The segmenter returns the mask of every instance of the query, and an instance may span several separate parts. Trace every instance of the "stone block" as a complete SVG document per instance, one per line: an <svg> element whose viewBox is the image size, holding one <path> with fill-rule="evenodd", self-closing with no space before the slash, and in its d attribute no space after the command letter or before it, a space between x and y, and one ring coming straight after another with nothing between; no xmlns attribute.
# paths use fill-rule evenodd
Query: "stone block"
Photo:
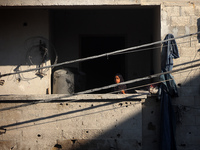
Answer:
<svg viewBox="0 0 200 150"><path fill-rule="evenodd" d="M181 17L171 17L171 24L169 25L174 26L183 26L188 25L189 27L190 23L190 17L188 16L183 16Z"/></svg>

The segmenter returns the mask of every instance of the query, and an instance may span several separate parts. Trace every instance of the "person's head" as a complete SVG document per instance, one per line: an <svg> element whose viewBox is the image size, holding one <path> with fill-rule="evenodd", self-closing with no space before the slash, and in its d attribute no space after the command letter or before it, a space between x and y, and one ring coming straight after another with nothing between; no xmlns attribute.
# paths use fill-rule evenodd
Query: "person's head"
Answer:
<svg viewBox="0 0 200 150"><path fill-rule="evenodd" d="M117 84L121 82L124 82L124 80L121 74L118 73L116 74L114 80L116 84L117 82Z"/></svg>

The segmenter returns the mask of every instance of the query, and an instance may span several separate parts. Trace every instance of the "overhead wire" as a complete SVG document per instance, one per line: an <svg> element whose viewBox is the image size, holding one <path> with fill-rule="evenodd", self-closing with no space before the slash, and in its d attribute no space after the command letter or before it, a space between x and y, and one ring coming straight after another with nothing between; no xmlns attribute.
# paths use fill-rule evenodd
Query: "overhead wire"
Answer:
<svg viewBox="0 0 200 150"><path fill-rule="evenodd" d="M72 94L68 95L70 94L60 95L55 97L49 98L43 100L35 101L30 101L29 103L18 105L13 107L5 108L0 109L0 111L9 110L12 108L17 108L29 106L33 104L43 103L47 103L57 100L55 101L59 100L63 100L63 97L65 101L66 99L64 98L68 98L73 96L80 95L80 92ZM135 87L129 88L130 89L138 88L150 85L151 84L156 84L160 82L166 82L174 79L170 79L168 80L161 81L157 82L151 83L148 84ZM69 99L66 101L71 102L76 102L82 100L80 99L75 99L71 98L73 99ZM195 67L198 65L187 67L188 68ZM136 81L137 80L132 80L132 82ZM165 72L166 74L169 72ZM175 72L178 71L177 69ZM121 83L124 84L124 83L125 82ZM115 84L116 86L118 85L116 84ZM81 93L84 94L84 92ZM108 94L110 93L105 93ZM86 95L86 92L85 93Z"/></svg>
<svg viewBox="0 0 200 150"><path fill-rule="evenodd" d="M196 64L192 66L186 66L188 67L181 68L174 70L169 71L155 74L154 75L150 75L145 77L138 78L136 79L130 80L116 84L113 84L101 87L91 89L75 93L71 94L69 94L61 95L50 98L44 99L45 100L40 100L36 102L32 102L33 104L42 103L50 102L55 100L59 100L61 99L70 97L79 95L83 94L87 94L98 91L111 88L116 86L118 85L127 84L125 85L137 82L144 80L145 80L157 77L161 75L172 73L187 69L193 68L199 66L200 64ZM79 101L77 100L71 100L71 101L75 102L73 101Z"/></svg>
<svg viewBox="0 0 200 150"><path fill-rule="evenodd" d="M150 43L137 46L132 47L119 50L118 50L111 52L98 55L88 57L84 58L77 59L69 61L64 62L51 65L42 67L35 68L21 71L18 71L11 73L0 74L0 78L6 76L13 75L15 74L28 72L33 71L40 69L50 68L53 67L69 64L78 62L82 62L88 60L96 59L102 57L106 57L104 56L108 57L110 55L116 54L118 53L127 51L137 49L144 47L145 47L151 46L157 44L161 44L161 43L177 39L183 38L194 35L199 34L200 34L200 30L199 32L194 33L181 36L169 39L159 41Z"/></svg>
<svg viewBox="0 0 200 150"><path fill-rule="evenodd" d="M194 64L196 65L190 66L183 68L178 69L169 71L168 72L160 73L152 75L151 75L144 77L131 80L120 83L116 85L117 84L112 84L107 86L91 89L76 93L68 95L63 95L55 97L42 100L35 102L33 102L33 104L38 103L50 102L56 99L57 100L64 98L70 97L73 96L82 94L86 94L98 91L105 89L111 88L121 84L130 84L136 82L153 78L157 77L164 74L172 73L187 69L199 66L199 64ZM51 66L55 66L65 64L77 62L83 61L87 60L101 57L105 55L105 54L101 54L101 55L94 56L81 59L74 60L61 63L60 64L52 65ZM143 45L130 48L127 48L130 49L136 49L140 47L144 47L148 45L152 45L156 43L162 43L166 41L171 41L169 40L177 39L175 38L167 40L165 40ZM27 72L32 71L37 69L30 69L28 70L21 71L14 73L8 74L4 74L0 75L0 77L1 77L14 74ZM200 32L196 32L198 33L195 33L179 37L176 38L181 38L194 35L197 34L199 34ZM127 49L122 49L124 50L113 51L115 52L110 52L109 55L114 54L121 51L126 51ZM38 69L50 67L50 66L45 66L47 67L36 68ZM107 57L108 53L106 53L106 55Z"/></svg>
<svg viewBox="0 0 200 150"><path fill-rule="evenodd" d="M173 80L174 79L169 79L167 80L166 80L155 82L150 83L146 84L133 87L125 89L123 90L126 91L127 91L140 88L145 87L152 85L153 85L165 82ZM120 92L120 90L116 91L105 93L108 94L112 94L118 92Z"/></svg>
<svg viewBox="0 0 200 150"><path fill-rule="evenodd" d="M175 73L179 71L186 70L191 68L198 67L200 64L196 64L192 66L191 65L186 67L174 70L168 71L169 72L160 73L144 77L131 80L123 82L118 84L114 84L98 88L88 90L84 91L71 94L70 95L68 94L56 96L57 97L48 98L34 102L31 101L31 102L27 104L23 104L15 107L18 107L16 108L21 107L28 106L34 104L42 103L46 103L51 102L56 100L60 100L74 96L76 96L82 94L86 94L91 93L95 91L99 91L105 89L106 89L122 84L128 84L144 80L149 79L160 76L160 75L165 74L171 73ZM171 80L173 79L168 79L170 80L167 80L151 83L144 85L139 86L130 88L127 90L132 89L134 89L142 87L148 86L152 84L157 84L162 82L166 82ZM81 100L79 99L75 99L71 98L73 99L68 100L68 102L73 102ZM108 92L107 94L109 94Z"/></svg>
<svg viewBox="0 0 200 150"><path fill-rule="evenodd" d="M113 54L114 55L126 54L131 53L140 52L149 50L154 49L160 48L163 47L167 47L167 45L163 46L162 45L155 47L147 48L136 50L132 50L124 52ZM194 41L198 41L196 40L191 40L193 41L188 41L177 43L176 42L177 46L178 44L189 43ZM171 45L175 45L176 44L171 44ZM112 55L111 54L111 56L112 56Z"/></svg>

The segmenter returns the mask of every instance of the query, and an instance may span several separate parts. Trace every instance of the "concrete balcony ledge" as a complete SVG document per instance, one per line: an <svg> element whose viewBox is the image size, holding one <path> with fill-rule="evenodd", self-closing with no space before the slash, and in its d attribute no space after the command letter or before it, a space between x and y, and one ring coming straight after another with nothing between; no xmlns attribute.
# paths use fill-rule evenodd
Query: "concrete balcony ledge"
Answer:
<svg viewBox="0 0 200 150"><path fill-rule="evenodd" d="M59 94L41 95L0 95L0 102L17 101L36 101L47 102L66 101L75 101L73 102L80 101L104 101L109 100L107 101L114 100L129 100L139 101L145 99L147 99L148 92L144 91L140 91L139 93L129 94L91 94L73 95Z"/></svg>

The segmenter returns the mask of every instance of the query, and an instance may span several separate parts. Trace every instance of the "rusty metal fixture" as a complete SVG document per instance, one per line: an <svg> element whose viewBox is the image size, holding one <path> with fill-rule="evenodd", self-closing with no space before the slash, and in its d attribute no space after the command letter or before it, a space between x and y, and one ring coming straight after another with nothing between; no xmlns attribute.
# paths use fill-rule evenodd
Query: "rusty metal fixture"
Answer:
<svg viewBox="0 0 200 150"><path fill-rule="evenodd" d="M5 80L0 80L0 85L3 86L5 82Z"/></svg>

